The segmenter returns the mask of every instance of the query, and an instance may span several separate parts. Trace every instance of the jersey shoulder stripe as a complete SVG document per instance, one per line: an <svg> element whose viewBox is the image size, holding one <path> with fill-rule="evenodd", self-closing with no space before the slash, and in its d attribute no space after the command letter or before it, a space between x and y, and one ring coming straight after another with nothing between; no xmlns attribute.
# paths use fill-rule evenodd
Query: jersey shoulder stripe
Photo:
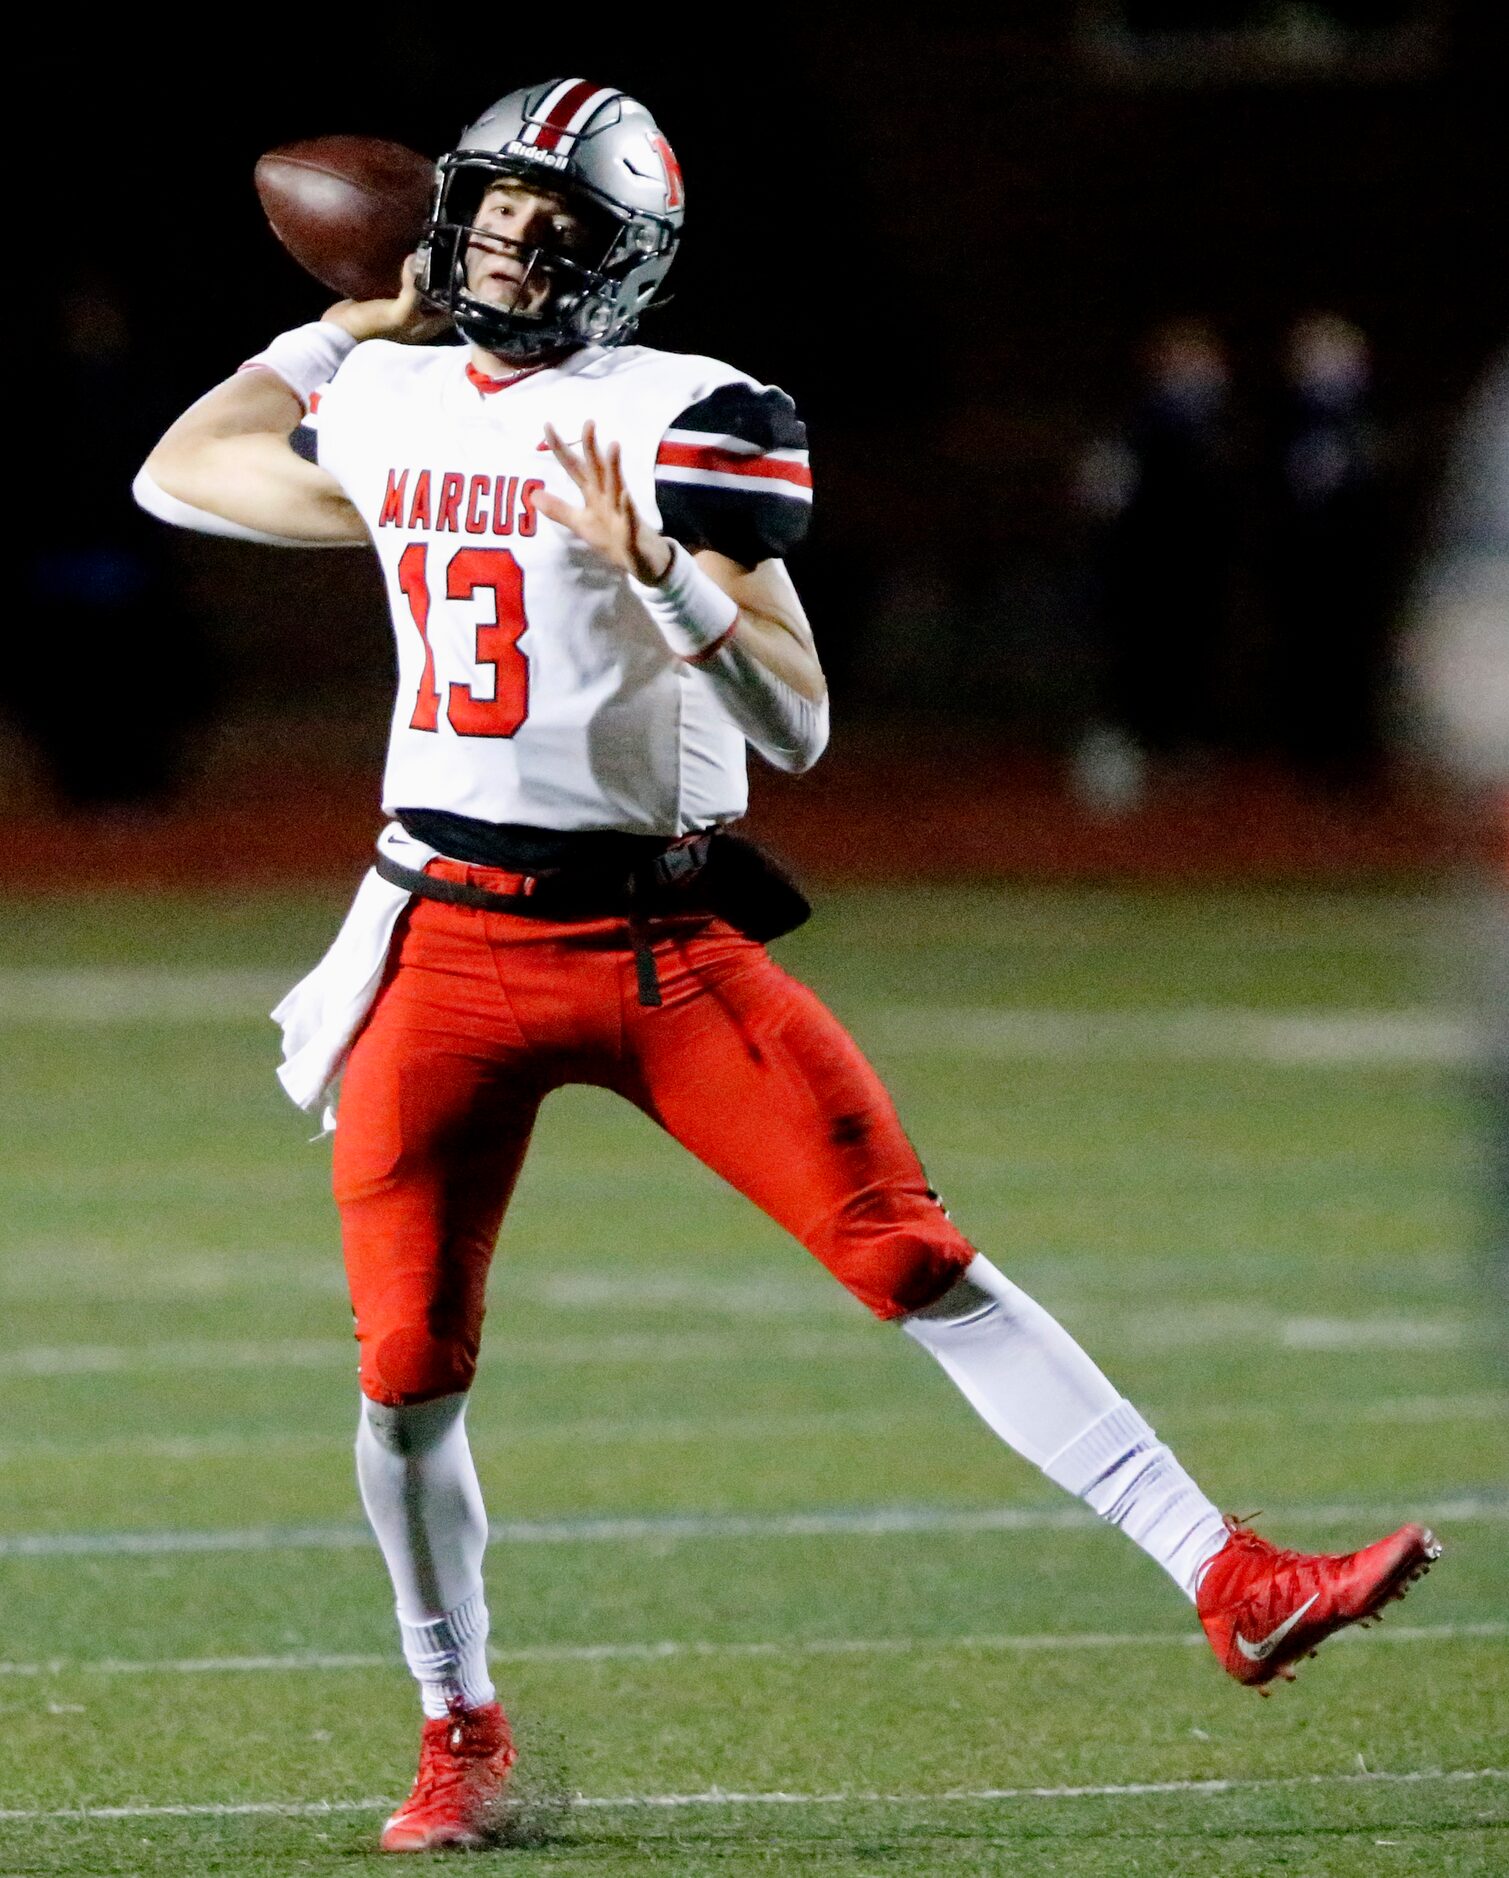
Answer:
<svg viewBox="0 0 1509 1878"><path fill-rule="evenodd" d="M721 384L680 412L660 440L655 467L656 492L665 531L694 551L704 546L746 565L785 555L804 538L812 500L812 479L805 426L786 392L747 382Z"/></svg>
<svg viewBox="0 0 1509 1878"><path fill-rule="evenodd" d="M700 433L678 430L667 433L657 454L656 481L712 482L725 487L746 487L752 491L811 502L812 480L807 451L762 452L737 440L703 438Z"/></svg>

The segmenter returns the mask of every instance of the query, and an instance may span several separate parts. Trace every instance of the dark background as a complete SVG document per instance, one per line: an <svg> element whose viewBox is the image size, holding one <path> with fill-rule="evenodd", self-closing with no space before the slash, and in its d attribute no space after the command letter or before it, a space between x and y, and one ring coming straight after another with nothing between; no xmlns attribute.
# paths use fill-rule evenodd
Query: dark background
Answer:
<svg viewBox="0 0 1509 1878"><path fill-rule="evenodd" d="M284 255L261 218L250 177L257 154L286 140L340 130L383 135L438 155L493 98L519 84L574 71L626 87L651 105L688 178L688 222L671 304L643 329L647 343L713 353L791 392L810 425L817 492L815 529L795 568L849 723L970 721L1008 747L1068 755L1100 707L1093 537L1073 490L1087 448L1124 422L1143 338L1160 319L1198 317L1229 347L1236 489L1256 490L1283 331L1296 316L1327 308L1360 326L1374 352L1371 423L1385 525L1378 567L1391 634L1426 529L1440 452L1459 403L1505 334L1503 103L1492 8L1336 3L1329 12L1363 38L1312 30L1291 59L1220 33L1277 8L1135 2L1128 6L1020 5L997 27L917 8L909 25L813 8L555 29L459 12L217 22L212 42L144 22L74 46L63 33L24 60L16 80L30 152L19 194L24 426L41 541L31 620L10 660L0 783L90 802L204 788L238 738L276 749L275 725L311 724L369 774L380 748L391 665L374 578L353 556L302 557L176 537L130 516L123 494L145 448L185 405L278 331L318 315L327 296ZM1238 577L1213 647L1210 716L1198 739L1220 759L1263 757L1273 741L1261 679L1274 629L1250 573L1264 555L1259 509L1244 503ZM81 571L76 548L110 538L138 573L97 558ZM81 784L56 748L94 747ZM1197 44L1167 31L1193 21L1217 35Z"/></svg>

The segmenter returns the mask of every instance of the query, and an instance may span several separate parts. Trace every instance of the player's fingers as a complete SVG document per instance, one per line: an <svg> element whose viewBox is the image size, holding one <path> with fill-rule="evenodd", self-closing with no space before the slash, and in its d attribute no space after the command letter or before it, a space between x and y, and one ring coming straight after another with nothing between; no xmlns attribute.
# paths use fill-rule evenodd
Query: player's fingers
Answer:
<svg viewBox="0 0 1509 1878"><path fill-rule="evenodd" d="M615 502L616 513L632 538L638 529L640 518L632 495L624 484L620 475Z"/></svg>
<svg viewBox="0 0 1509 1878"><path fill-rule="evenodd" d="M588 479L584 468L573 453L563 442L551 424L547 422L544 428L545 439L553 454L566 470L578 489L586 493L588 489Z"/></svg>
<svg viewBox="0 0 1509 1878"><path fill-rule="evenodd" d="M622 508L626 493L626 489L622 465L622 454L620 444L616 442L608 447L606 460L607 482L608 494L616 507Z"/></svg>
<svg viewBox="0 0 1509 1878"><path fill-rule="evenodd" d="M558 524L578 533L578 521L584 517L585 511L548 492L536 490L532 498L532 506L537 513Z"/></svg>
<svg viewBox="0 0 1509 1878"><path fill-rule="evenodd" d="M607 470L599 443L595 421L589 419L583 429L583 452L595 484L600 490L607 486Z"/></svg>

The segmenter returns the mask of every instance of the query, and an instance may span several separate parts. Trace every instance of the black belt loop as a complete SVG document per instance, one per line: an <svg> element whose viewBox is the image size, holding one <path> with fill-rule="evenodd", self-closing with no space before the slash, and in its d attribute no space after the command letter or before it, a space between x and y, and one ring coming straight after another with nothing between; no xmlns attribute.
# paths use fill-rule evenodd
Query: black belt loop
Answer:
<svg viewBox="0 0 1509 1878"><path fill-rule="evenodd" d="M642 1008L659 1008L663 1004L650 934L640 907L645 885L643 877L636 871L628 875L628 924L636 971L638 1002Z"/></svg>

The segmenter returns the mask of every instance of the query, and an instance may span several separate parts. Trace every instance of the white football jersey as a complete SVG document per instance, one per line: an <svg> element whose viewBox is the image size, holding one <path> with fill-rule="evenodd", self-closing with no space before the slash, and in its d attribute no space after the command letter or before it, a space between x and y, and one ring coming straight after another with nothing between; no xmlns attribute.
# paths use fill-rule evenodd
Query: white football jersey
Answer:
<svg viewBox="0 0 1509 1878"><path fill-rule="evenodd" d="M560 363L497 382L474 372L466 349L367 341L353 350L318 400L318 461L335 477L368 526L385 575L396 638L398 686L382 793L387 813L418 808L556 830L611 830L672 836L736 818L747 804L745 744L702 673L672 655L621 575L566 529L535 514L533 498L542 488L575 504L579 494L543 440L547 422L567 444L578 445L589 418L602 442L621 445L626 483L642 515L659 526L655 465L672 420L720 387L755 383L717 360L638 347L586 348ZM677 472L735 484L745 466L703 439L706 468ZM811 502L806 472L776 465L780 488Z"/></svg>

